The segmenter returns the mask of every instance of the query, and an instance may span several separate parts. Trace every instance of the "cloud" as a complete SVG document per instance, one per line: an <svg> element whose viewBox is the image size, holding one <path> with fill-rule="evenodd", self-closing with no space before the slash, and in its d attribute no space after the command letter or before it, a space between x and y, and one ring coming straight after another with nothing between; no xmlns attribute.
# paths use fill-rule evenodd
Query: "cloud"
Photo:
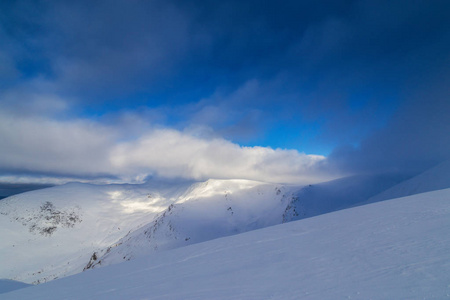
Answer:
<svg viewBox="0 0 450 300"><path fill-rule="evenodd" d="M448 92L443 88L449 81L444 67L449 65L450 25L447 13L450 4L446 0L430 1L286 1L281 4L275 1L163 1L59 1L55 3L22 0L0 3L0 97L1 169L12 174L34 173L49 176L89 178L145 176L149 174L195 178L237 175L228 167L239 170L238 175L272 181L301 181L304 174L326 178L322 164L301 152L311 149L325 149L322 154L338 147L326 161L345 173L371 172L390 169L406 169L415 164L424 166L444 158L447 151L446 120ZM239 146L239 144L294 148L299 151ZM176 146L190 155L171 149L169 141L184 141ZM226 164L214 153L220 153L234 163ZM131 153L142 160L142 165L125 153ZM157 153L154 160L146 151Z"/></svg>
<svg viewBox="0 0 450 300"><path fill-rule="evenodd" d="M304 183L321 181L330 177L317 168L324 159L322 156L308 155L292 150L285 150L260 147L242 147L220 138L208 140L187 135L175 130L163 129L154 131L133 142L120 144L112 151L111 158L112 164L117 168L123 170L125 174L130 172L129 170L145 172L145 170L154 170L156 174L165 177L176 177L200 179L213 178L240 178L276 182Z"/></svg>
<svg viewBox="0 0 450 300"><path fill-rule="evenodd" d="M326 180L332 177L320 169L325 157L300 153L295 150L274 149L263 147L243 147L221 138L209 138L199 137L177 130L152 126L147 124L143 131L123 131L118 124L108 125L84 119L60 120L44 116L12 116L2 112L0 116L0 138L2 145L0 149L0 169L4 175L3 180L22 182L21 176L29 178L33 175L37 178L34 182L43 182L42 178L54 178L51 182L56 183L62 179L85 179L110 182L120 181L139 182L149 176L203 180L211 178L240 178L274 182L308 183ZM136 126L144 122L136 117Z"/></svg>
<svg viewBox="0 0 450 300"><path fill-rule="evenodd" d="M52 88L66 95L84 96L73 98L79 102L90 101L105 102L105 98L125 94L143 89L151 83L161 83L161 79L173 74L188 53L197 50L197 33L191 30L191 17L171 2L145 1L135 1L131 3L126 1L60 1L56 3L39 2L24 0L0 4L0 36L4 42L0 47L0 61L4 62L0 70L0 76L4 73L13 74L10 67L17 67L22 79L41 77L45 79Z"/></svg>
<svg viewBox="0 0 450 300"><path fill-rule="evenodd" d="M391 172L401 172L409 174L416 174L443 161L450 159L450 124L449 120L450 110L450 89L448 83L450 79L450 72L445 70L432 80L423 82L413 91L406 95L407 99L403 103L386 126L370 135L357 146L344 146L336 149L329 157L329 163L342 171L356 173Z"/></svg>
<svg viewBox="0 0 450 300"><path fill-rule="evenodd" d="M85 120L63 121L41 117L21 117L13 116L2 113L0 117L1 154L0 165L4 172L25 172L46 174L53 173L81 175L88 176L99 175L108 169L104 158L106 147L111 146L115 137L114 133L99 124Z"/></svg>
<svg viewBox="0 0 450 300"><path fill-rule="evenodd" d="M2 92L0 90L0 111L21 117L22 116L52 116L65 114L69 110L69 106L66 100L65 100L56 94L49 92L43 92L29 84L19 85L19 88L7 89Z"/></svg>
<svg viewBox="0 0 450 300"><path fill-rule="evenodd" d="M6 82L11 81L15 79L19 76L19 72L15 67L15 65L13 59L8 55L3 52L0 51L0 80L3 82L2 85ZM2 87L0 84L0 88Z"/></svg>

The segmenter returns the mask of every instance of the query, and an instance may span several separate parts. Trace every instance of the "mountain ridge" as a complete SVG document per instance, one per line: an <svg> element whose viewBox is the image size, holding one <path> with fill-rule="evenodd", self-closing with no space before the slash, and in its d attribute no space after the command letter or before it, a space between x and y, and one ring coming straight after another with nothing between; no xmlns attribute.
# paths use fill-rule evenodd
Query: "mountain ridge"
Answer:
<svg viewBox="0 0 450 300"><path fill-rule="evenodd" d="M6 262L0 270L0 277L35 284L78 273L83 271L145 256L157 251L166 250L310 217L367 203L368 199L402 184L402 176L385 175L355 176L307 186L284 185L237 179L223 180L213 179L203 182L183 182L178 184L151 182L141 185L94 185L75 183L29 192L4 199L0 203L0 232L3 239L0 243L0 252ZM403 182L403 186L415 187L410 182L429 182L428 178L442 177L450 168L450 163L436 169L432 169L416 177ZM444 177L440 182L448 182L450 177ZM33 256L33 263L28 261Z"/></svg>
<svg viewBox="0 0 450 300"><path fill-rule="evenodd" d="M450 236L446 232L450 225L450 188L365 205L248 232L153 254L135 260L88 271L48 283L3 294L4 299L24 300L81 299L158 299L269 299L344 299L348 298L365 299L415 299L430 298L443 299L449 295L448 283L450 279Z"/></svg>

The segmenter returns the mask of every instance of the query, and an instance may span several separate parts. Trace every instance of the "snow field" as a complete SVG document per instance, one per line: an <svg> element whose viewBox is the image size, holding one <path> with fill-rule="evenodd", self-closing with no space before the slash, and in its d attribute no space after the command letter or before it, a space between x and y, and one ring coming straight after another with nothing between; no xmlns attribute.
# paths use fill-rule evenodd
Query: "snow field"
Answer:
<svg viewBox="0 0 450 300"><path fill-rule="evenodd" d="M266 228L172 250L155 253L132 261L92 270L37 286L23 289L2 295L4 299L221 299L442 299L450 297L450 201L450 188L343 210L311 218Z"/></svg>

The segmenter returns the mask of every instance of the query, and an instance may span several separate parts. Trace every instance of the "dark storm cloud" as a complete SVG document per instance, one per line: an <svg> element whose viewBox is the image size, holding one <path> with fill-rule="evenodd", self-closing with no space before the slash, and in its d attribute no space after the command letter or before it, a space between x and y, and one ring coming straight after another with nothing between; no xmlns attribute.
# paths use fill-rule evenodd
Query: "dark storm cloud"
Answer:
<svg viewBox="0 0 450 300"><path fill-rule="evenodd" d="M450 158L450 123L449 119L450 113L450 74L447 69L447 74L442 74L431 82L426 82L418 87L415 93L404 96L409 98L401 105L387 126L364 139L358 147L347 146L336 149L329 157L331 164L343 171L354 173L381 172L403 172L409 174L415 174L422 171Z"/></svg>
<svg viewBox="0 0 450 300"><path fill-rule="evenodd" d="M337 86L345 91L353 88L373 97L365 106L368 117L366 122L370 122L370 116L391 109L394 113L386 121L385 125L361 138L357 146L340 146L330 155L330 162L349 172L375 172L398 171L413 174L421 171L439 162L450 158L450 123L447 118L450 113L450 92L448 87L450 82L448 67L450 60L450 23L444 14L449 8L448 2L426 1L378 3L366 1L358 4L362 13L359 18L358 26L352 26L356 32L351 44L355 46L353 53L356 63L346 66L358 76L349 77L350 85ZM364 119L354 122L352 118L348 119L338 115L328 120L331 128L325 136L335 135L342 140L343 132L347 132L359 124L364 125ZM379 105L382 109L370 109L370 105ZM346 75L345 71L340 75Z"/></svg>
<svg viewBox="0 0 450 300"><path fill-rule="evenodd" d="M443 1L286 1L281 4L274 1L196 1L187 3L182 1L59 1L54 3L30 1L18 1L2 5L2 26L14 46L7 50L15 53L16 63L26 74L41 74L57 83L59 89L82 93L92 89L103 94L108 90L129 92L138 89L176 89L180 86L186 90L197 89L200 84L209 86L209 91L220 85L237 89L250 79L270 79L285 73L286 80L300 92L320 88L326 90L315 101L323 101L336 90L344 90L341 94L370 83L371 87L399 84L403 82L409 63L405 57L433 45L447 30L448 21L445 12L449 5ZM345 108L345 100L329 99L329 107L340 101ZM421 67L415 64L408 69Z"/></svg>
<svg viewBox="0 0 450 300"><path fill-rule="evenodd" d="M319 122L323 124L320 142L334 145L342 143L356 143L375 130L386 125L397 109L403 110L413 103L418 84L434 80L448 60L450 40L449 34L450 22L446 14L450 7L447 1L309 1L293 1L282 5L273 3L259 4L247 2L225 2L215 7L205 7L200 24L207 24L213 39L211 54L218 59L212 60L215 67L226 74L224 81L233 84L233 78L254 78L266 83L282 79L284 84L271 84L271 90L255 94L254 101L240 102L235 107L263 108L264 114L257 119L268 127L283 119L299 119L303 122ZM262 95L270 95L269 105ZM431 105L438 100L428 99ZM243 87L238 85L236 92Z"/></svg>

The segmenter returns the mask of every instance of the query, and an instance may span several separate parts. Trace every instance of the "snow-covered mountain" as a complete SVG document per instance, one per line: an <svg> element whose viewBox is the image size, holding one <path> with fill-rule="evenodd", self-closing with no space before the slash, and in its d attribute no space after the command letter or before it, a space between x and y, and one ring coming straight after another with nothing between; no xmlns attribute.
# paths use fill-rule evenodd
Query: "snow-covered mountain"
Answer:
<svg viewBox="0 0 450 300"><path fill-rule="evenodd" d="M402 175L394 174L379 174L377 175L372 175L352 176L313 185L309 185L297 191L288 206L284 216L284 222L302 219L350 207L361 204L371 197L401 182L406 178Z"/></svg>
<svg viewBox="0 0 450 300"><path fill-rule="evenodd" d="M60 186L19 194L0 201L0 256L2 260L0 268L0 278L11 279L31 283L39 283L82 271L93 252L107 247L124 236L131 230L149 222L160 212L167 208L186 188L181 186L163 187L156 190L146 186L122 185L110 185L100 186L84 184L68 184Z"/></svg>
<svg viewBox="0 0 450 300"><path fill-rule="evenodd" d="M441 190L352 208L310 218L167 251L158 252L136 260L93 270L33 287L26 288L2 295L3 300L99 299L311 299L443 299L449 297L450 265L450 189Z"/></svg>
<svg viewBox="0 0 450 300"><path fill-rule="evenodd" d="M294 199L299 187L290 187L245 180L210 180L194 185L177 201L169 206L166 210L151 222L135 231L128 234L116 243L96 254L98 258L90 263L89 267L103 266L143 256L155 251L171 249L205 241L220 237L227 236L282 223L284 214L289 203Z"/></svg>
<svg viewBox="0 0 450 300"><path fill-rule="evenodd" d="M420 193L442 189L450 188L450 160L441 163L438 165L408 180L404 181L399 184L392 187L369 199L368 203L376 202L388 199L403 197Z"/></svg>
<svg viewBox="0 0 450 300"><path fill-rule="evenodd" d="M140 185L105 185L71 184L20 194L0 201L0 254L4 262L0 267L0 278L11 279L34 284L81 272L94 266L104 265L133 258L153 251L174 248L281 223L283 213L290 200L288 193L301 187L291 187L246 180L210 180L200 183L163 184L159 182ZM100 264L100 259L106 253L110 255ZM120 258L116 257L110 261L113 253L120 253ZM145 244L140 240L145 237Z"/></svg>
<svg viewBox="0 0 450 300"><path fill-rule="evenodd" d="M32 286L31 284L27 284L22 282L12 280L4 279L0 279L0 294L2 293L6 293L11 291L27 287Z"/></svg>
<svg viewBox="0 0 450 300"><path fill-rule="evenodd" d="M372 199L381 192L401 189L404 193L398 196L405 196L450 186L450 164L445 163L411 179L399 174L385 174L358 176L352 176L318 184L303 187L293 186L261 185L244 190L239 190L235 185L242 185L245 181L220 181L212 180L199 184L192 188L193 193L172 205L161 214L152 222L135 231L128 234L116 243L96 254L96 260L89 263L89 268L108 265L146 255L155 251L171 249L216 238L235 234L282 223L303 219L367 203L368 199ZM396 198L392 195L381 198L373 202Z"/></svg>
<svg viewBox="0 0 450 300"><path fill-rule="evenodd" d="M112 264L144 256L152 252L176 248L213 239L288 222L354 206L396 183L400 180L398 176L387 175L350 177L306 187L276 185L244 180L210 180L192 186L187 193L176 202L171 205L152 222L130 233L109 247L93 254L91 261L87 264L87 268L93 268Z"/></svg>
<svg viewBox="0 0 450 300"><path fill-rule="evenodd" d="M314 216L363 204L370 198L388 189L395 190L402 177L390 175L348 177L320 184L305 186L291 186L244 180L209 180L205 182L168 183L152 182L141 185L105 185L69 184L17 195L0 201L0 255L4 262L0 267L0 277L30 283L39 283L78 273L88 269L100 267L145 256L154 252L176 248L257 229ZM430 182L430 178L443 178L439 187L450 180L446 170L450 169L449 164L425 173L398 186L416 187L421 181ZM410 188L408 193L413 194L415 190Z"/></svg>

